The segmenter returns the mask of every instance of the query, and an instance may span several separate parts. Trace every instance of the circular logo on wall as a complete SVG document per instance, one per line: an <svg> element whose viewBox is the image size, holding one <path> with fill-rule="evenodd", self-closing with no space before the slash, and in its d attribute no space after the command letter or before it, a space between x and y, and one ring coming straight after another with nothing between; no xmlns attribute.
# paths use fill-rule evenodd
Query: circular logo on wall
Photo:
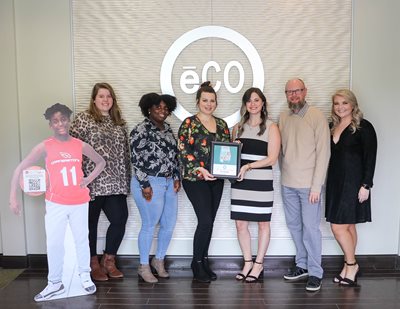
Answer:
<svg viewBox="0 0 400 309"><path fill-rule="evenodd" d="M160 76L160 82L162 93L175 95L172 83L172 73L175 62L182 51L192 43L201 39L210 38L218 38L226 40L232 43L242 50L246 56L251 66L252 72L253 87L257 87L263 90L264 84L264 71L261 59L255 47L241 34L229 28L218 26L204 26L192 30L185 33L174 42L168 50L162 62ZM227 90L232 93L236 93L240 91L244 83L244 71L240 62L232 60L226 66L224 70L224 83ZM183 92L190 94L197 91L198 85L207 80L206 74L202 74L203 80L200 82L198 75L193 70L188 70L182 74L180 81L180 86ZM234 87L230 84L227 76L232 68L236 68L239 73L239 83ZM178 102L177 107L173 113L181 120L192 115ZM240 109L232 114L224 118L230 128L240 120ZM211 60L203 67L203 72L207 72L207 69L211 67L220 70L219 64ZM217 92L221 85L219 80L214 88ZM196 84L197 87L187 87L188 83L192 85Z"/></svg>

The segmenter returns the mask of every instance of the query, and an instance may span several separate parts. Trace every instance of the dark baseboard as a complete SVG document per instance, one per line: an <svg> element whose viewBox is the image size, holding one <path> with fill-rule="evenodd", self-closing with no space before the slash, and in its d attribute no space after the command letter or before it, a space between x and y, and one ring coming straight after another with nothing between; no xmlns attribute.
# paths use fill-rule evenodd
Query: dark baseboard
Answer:
<svg viewBox="0 0 400 309"><path fill-rule="evenodd" d="M0 267L4 268L15 269L20 269L27 268L29 267L28 258L27 256L8 256L0 255Z"/></svg>
<svg viewBox="0 0 400 309"><path fill-rule="evenodd" d="M396 255L357 255L357 262L365 269L367 268L371 271L375 270L400 271L400 256ZM0 267L5 268L29 268L34 269L47 268L47 256L44 254L32 254L25 256L8 256L0 255ZM210 256L210 263L213 269L221 271L238 271L242 266L243 261L241 256ZM266 256L264 260L265 268L267 272L282 272L294 266L294 256ZM190 269L191 256L166 256L166 267L171 270L176 271L185 271ZM139 257L136 255L117 255L117 263L121 269L137 269L139 262ZM322 265L325 271L327 272L339 269L343 264L343 256L330 256L326 255L322 257Z"/></svg>

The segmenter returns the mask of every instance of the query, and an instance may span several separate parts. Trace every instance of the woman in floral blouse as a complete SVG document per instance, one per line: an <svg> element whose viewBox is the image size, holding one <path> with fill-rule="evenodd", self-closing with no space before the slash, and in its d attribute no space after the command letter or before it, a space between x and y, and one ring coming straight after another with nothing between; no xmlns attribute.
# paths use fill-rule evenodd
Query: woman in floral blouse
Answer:
<svg viewBox="0 0 400 309"><path fill-rule="evenodd" d="M191 265L193 273L194 279L201 282L209 282L217 278L216 274L210 269L208 259L208 251L213 229L213 225L222 195L224 183L223 179L217 179L209 172L210 168L210 153L212 141L219 141L230 142L230 135L228 127L225 121L214 116L213 113L217 106L217 98L216 93L209 82L204 82L200 87L196 95L196 102L198 109L198 113L184 120L179 129L178 138L179 157L182 167L183 187L188 197L192 204L197 217L198 223L195 233L193 243L193 259Z"/></svg>
<svg viewBox="0 0 400 309"><path fill-rule="evenodd" d="M131 158L136 176L132 178L131 185L133 196L140 213L142 224L138 239L140 258L140 265L138 269L138 276L146 282L155 283L159 280L152 274L149 263L149 255L156 225L160 223L156 256L151 260L151 265L160 277L168 279L169 275L164 266L164 258L176 224L178 202L177 193L181 188L179 165L177 154L177 143L169 124L164 121L176 107L176 98L169 95L159 95L155 93L150 93L142 96L139 105L145 119L131 131Z"/></svg>

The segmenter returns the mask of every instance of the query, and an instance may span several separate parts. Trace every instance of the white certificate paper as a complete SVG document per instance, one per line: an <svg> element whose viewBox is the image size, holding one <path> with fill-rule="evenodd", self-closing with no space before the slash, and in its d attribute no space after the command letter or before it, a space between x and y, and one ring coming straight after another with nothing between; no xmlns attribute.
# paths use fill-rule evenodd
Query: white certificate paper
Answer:
<svg viewBox="0 0 400 309"><path fill-rule="evenodd" d="M214 164L213 167L213 173L218 175L233 176L238 176L236 175L237 171L237 167L236 165L224 164Z"/></svg>

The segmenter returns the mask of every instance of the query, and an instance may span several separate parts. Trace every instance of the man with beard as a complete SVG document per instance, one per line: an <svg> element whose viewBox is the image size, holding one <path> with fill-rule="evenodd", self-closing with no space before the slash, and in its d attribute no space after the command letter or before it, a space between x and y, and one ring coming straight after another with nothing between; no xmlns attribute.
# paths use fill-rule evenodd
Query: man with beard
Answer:
<svg viewBox="0 0 400 309"><path fill-rule="evenodd" d="M306 291L318 291L321 287L323 272L321 265L321 251L322 247L321 232L319 227L321 216L321 190L325 179L330 153L330 134L327 120L320 110L307 104L305 100L307 89L302 79L297 78L287 81L285 89L289 110L280 115L279 124L282 137L282 152L281 171L282 193L286 222L296 247L295 267L283 276L287 280L295 280L308 277Z"/></svg>

